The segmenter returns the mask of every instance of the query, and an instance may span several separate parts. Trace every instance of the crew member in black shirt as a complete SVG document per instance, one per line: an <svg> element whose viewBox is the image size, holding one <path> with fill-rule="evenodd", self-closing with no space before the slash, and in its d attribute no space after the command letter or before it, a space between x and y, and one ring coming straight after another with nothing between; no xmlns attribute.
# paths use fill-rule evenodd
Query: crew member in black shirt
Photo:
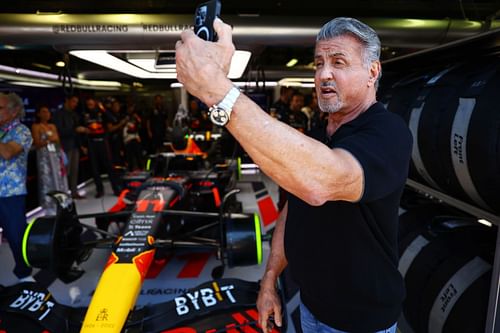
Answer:
<svg viewBox="0 0 500 333"><path fill-rule="evenodd" d="M97 104L94 98L90 97L86 99L86 108L82 115L83 119L82 123L86 128L88 151L89 158L91 165L93 179L96 187L96 198L101 198L104 194L104 189L101 177L101 171L103 168L108 175L110 180L113 192L115 195L119 195L120 191L120 187L117 175L112 171L111 154L108 139L108 135L106 127L107 120L105 110L98 108Z"/></svg>
<svg viewBox="0 0 500 333"><path fill-rule="evenodd" d="M294 92L290 101L290 104L287 124L303 133L307 133L307 127L308 119L306 115L301 111L304 106L304 95L299 92Z"/></svg>
<svg viewBox="0 0 500 333"><path fill-rule="evenodd" d="M265 332L269 332L268 319L271 314L279 327L282 322L280 301L275 288L277 279L287 265L300 288L301 304L301 323L304 332L395 332L405 292L402 278L398 271L397 237L399 200L405 184L411 152L412 140L409 130L400 117L387 111L382 104L376 101L376 91L381 72L379 39L374 30L357 20L349 18L336 18L324 25L317 37L314 56L315 69L315 86L321 111L329 113L326 130L312 138L271 117L250 99L236 89L226 75L234 49L230 26L216 18L214 26L219 38L216 43L203 41L190 30L183 31L176 45L177 78L191 94L198 97L207 105L216 105L219 111L214 117L215 122L225 125L259 167L290 194L288 202L280 213L273 236L271 251L258 298L259 321Z"/></svg>
<svg viewBox="0 0 500 333"><path fill-rule="evenodd" d="M274 102L271 108L274 117L278 118L277 119L286 123L288 122L288 117L290 110L290 102L293 92L294 94L294 89L290 87L284 86L280 86L280 96L278 100Z"/></svg>
<svg viewBox="0 0 500 333"><path fill-rule="evenodd" d="M109 136L108 139L111 154L112 158L112 162L113 166L123 166L124 162L123 129L128 121L128 116L121 112L121 103L115 99L111 99L111 108L105 110L106 124L106 128Z"/></svg>
<svg viewBox="0 0 500 333"><path fill-rule="evenodd" d="M150 152L154 154L159 152L162 150L165 139L166 132L168 125L168 114L166 109L163 104L163 96L159 95L155 95L153 103L153 107L147 117L146 121L146 125L151 145L151 149Z"/></svg>
<svg viewBox="0 0 500 333"><path fill-rule="evenodd" d="M78 96L67 96L63 107L55 112L53 117L53 121L57 128L60 138L62 147L68 158L68 164L67 168L68 174L68 181L71 194L74 199L82 199L85 197L78 193L77 185L78 181L78 175L80 155L80 134L86 133L86 128L80 125L80 118L76 111L79 100Z"/></svg>

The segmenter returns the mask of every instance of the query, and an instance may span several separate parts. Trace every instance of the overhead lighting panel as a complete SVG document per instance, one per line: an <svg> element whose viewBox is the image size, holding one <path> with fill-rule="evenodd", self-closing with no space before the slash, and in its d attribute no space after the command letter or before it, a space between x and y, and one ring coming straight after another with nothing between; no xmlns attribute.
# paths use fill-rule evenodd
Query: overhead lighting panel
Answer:
<svg viewBox="0 0 500 333"><path fill-rule="evenodd" d="M294 58L290 59L286 65L286 67L290 67L289 68L294 66L298 63L298 59Z"/></svg>
<svg viewBox="0 0 500 333"><path fill-rule="evenodd" d="M147 71L131 63L121 59L111 54L107 51L101 50L75 50L70 52L70 54L85 60L116 71L135 77L143 79L176 79L176 73L155 73Z"/></svg>
<svg viewBox="0 0 500 333"><path fill-rule="evenodd" d="M37 87L61 86L60 76L54 74L27 69L8 66L0 64L0 78L7 80L16 85L27 85L31 83L32 87L35 83ZM114 81L92 80L86 80L72 77L72 80L74 87L83 89L106 90L119 90L122 86L121 82Z"/></svg>
<svg viewBox="0 0 500 333"><path fill-rule="evenodd" d="M303 77L305 78L291 77L287 77L282 79L278 82L279 87L280 86L296 87L309 88L313 88L315 87L314 78L309 78Z"/></svg>
<svg viewBox="0 0 500 333"><path fill-rule="evenodd" d="M175 70L176 66L175 50L171 50L173 51L162 52L164 51L156 53L154 68L157 70L166 69Z"/></svg>
<svg viewBox="0 0 500 333"><path fill-rule="evenodd" d="M241 77L245 71L247 65L251 56L251 52L249 51L236 50L232 58L232 59L229 71L228 76L231 79L236 79Z"/></svg>
<svg viewBox="0 0 500 333"><path fill-rule="evenodd" d="M49 66L44 64L38 63L32 63L33 66L36 67L46 70L49 70L49 72L52 68Z"/></svg>
<svg viewBox="0 0 500 333"><path fill-rule="evenodd" d="M43 88L53 88L57 87L57 85L49 83L44 83L29 81L9 81L9 83L15 85L32 87Z"/></svg>
<svg viewBox="0 0 500 333"><path fill-rule="evenodd" d="M175 69L175 64L168 64L160 66L156 66L157 57L157 53L150 50L146 51L117 51L95 50L72 50L70 54L77 57L104 67L135 77L143 79L176 79L177 75ZM244 72L252 53L248 51L236 50L231 62L228 77L232 79L240 78ZM127 59L123 59L113 54L114 52L125 53Z"/></svg>
<svg viewBox="0 0 500 333"><path fill-rule="evenodd" d="M175 51L162 52L144 51L142 52L136 52L126 53L127 61L149 72L176 73L175 66ZM171 59L168 63L166 59Z"/></svg>
<svg viewBox="0 0 500 333"><path fill-rule="evenodd" d="M169 68L170 67L165 67L159 68L156 66L156 62L154 58L149 58L147 59L128 59L128 61L141 68L149 72L168 73L172 73L176 74L175 64Z"/></svg>

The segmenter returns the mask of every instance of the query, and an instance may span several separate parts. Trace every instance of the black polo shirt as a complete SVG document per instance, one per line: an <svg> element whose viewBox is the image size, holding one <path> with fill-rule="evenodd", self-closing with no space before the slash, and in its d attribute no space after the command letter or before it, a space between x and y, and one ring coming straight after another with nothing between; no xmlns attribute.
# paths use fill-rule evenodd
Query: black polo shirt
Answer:
<svg viewBox="0 0 500 333"><path fill-rule="evenodd" d="M359 202L330 201L319 207L311 206L290 194L288 205L288 215L285 232L285 250L292 276L300 287L302 301L319 320L332 327L350 332L372 332L387 328L396 322L400 314L402 301L405 295L403 279L398 271L398 206L407 175L412 145L412 138L407 126L398 115L388 112L381 103L376 103L353 120L341 126L331 138L327 138L324 130L312 136L333 148L341 148L350 152L361 164L364 174L364 192Z"/></svg>

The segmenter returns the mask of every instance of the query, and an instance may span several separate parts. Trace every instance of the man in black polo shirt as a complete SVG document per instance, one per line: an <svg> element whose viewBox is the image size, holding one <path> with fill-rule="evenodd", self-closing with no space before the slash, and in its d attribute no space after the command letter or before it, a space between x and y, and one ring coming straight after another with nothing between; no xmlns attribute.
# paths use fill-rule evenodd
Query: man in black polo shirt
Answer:
<svg viewBox="0 0 500 333"><path fill-rule="evenodd" d="M190 31L184 31L176 45L178 79L190 93L198 97L207 105L213 105L211 118L218 124L225 125L262 170L291 194L278 219L273 237L271 252L263 279L258 300L259 319L264 331L268 331L268 317L273 314L277 326L281 325L281 306L275 287L277 278L287 265L300 288L303 332L395 332L404 294L404 283L398 271L397 234L398 206L407 175L412 143L411 135L402 119L386 110L376 99L376 88L381 75L380 54L380 42L374 30L355 19L336 18L325 25L318 34L315 50L315 84L320 110L328 113L328 125L311 138L269 116L248 98L237 91L226 77L234 47L231 40L231 27L216 19L214 25L219 37L218 43L204 42Z"/></svg>

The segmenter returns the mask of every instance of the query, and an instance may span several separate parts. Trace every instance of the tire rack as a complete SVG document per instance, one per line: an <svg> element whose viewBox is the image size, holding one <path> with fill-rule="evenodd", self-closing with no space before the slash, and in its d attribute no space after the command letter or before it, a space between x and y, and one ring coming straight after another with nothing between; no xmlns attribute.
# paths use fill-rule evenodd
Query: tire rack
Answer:
<svg viewBox="0 0 500 333"><path fill-rule="evenodd" d="M411 188L411 189L424 194L470 214L478 218L484 219L494 224L498 227L494 260L491 282L485 333L491 333L500 332L500 309L499 305L500 295L500 239L500 217L489 212L467 203L456 199L432 188L409 179L407 179L406 185Z"/></svg>

